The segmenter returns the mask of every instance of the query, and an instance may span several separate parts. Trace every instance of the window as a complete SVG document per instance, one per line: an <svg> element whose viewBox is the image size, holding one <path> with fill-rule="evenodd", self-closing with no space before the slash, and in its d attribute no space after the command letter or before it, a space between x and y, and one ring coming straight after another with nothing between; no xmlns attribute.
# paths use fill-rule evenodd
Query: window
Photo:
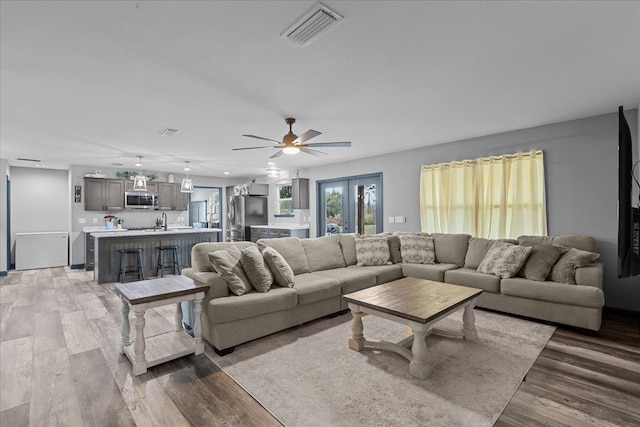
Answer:
<svg viewBox="0 0 640 427"><path fill-rule="evenodd" d="M293 215L292 192L292 186L289 184L284 184L282 185L277 185L277 198L276 215Z"/></svg>
<svg viewBox="0 0 640 427"><path fill-rule="evenodd" d="M547 235L547 230L543 155L542 151L533 151L525 153L423 166L421 170L420 202L421 228L423 232L467 233L477 237L496 238L514 238L524 234Z"/></svg>

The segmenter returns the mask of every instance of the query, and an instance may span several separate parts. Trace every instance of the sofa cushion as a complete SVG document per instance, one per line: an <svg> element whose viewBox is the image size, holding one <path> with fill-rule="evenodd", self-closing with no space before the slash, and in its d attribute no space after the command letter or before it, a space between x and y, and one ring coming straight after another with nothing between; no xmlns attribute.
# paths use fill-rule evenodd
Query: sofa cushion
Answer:
<svg viewBox="0 0 640 427"><path fill-rule="evenodd" d="M531 251L525 263L518 273L517 276L536 281L545 281L549 275L553 266L556 262L568 249L562 247L549 244L538 244L531 246Z"/></svg>
<svg viewBox="0 0 640 427"><path fill-rule="evenodd" d="M311 272L336 268L345 267L345 262L340 245L338 235L329 235L322 237L302 240L301 243L304 249L308 264Z"/></svg>
<svg viewBox="0 0 640 427"><path fill-rule="evenodd" d="M241 250L234 246L227 249L209 253L210 260L213 265L222 278L228 282L230 291L238 296L246 293L251 289L251 285L243 269L241 261Z"/></svg>
<svg viewBox="0 0 640 427"><path fill-rule="evenodd" d="M354 265L357 263L355 242L356 234L354 233L349 233L347 234L338 234L338 236L342 252L346 265L347 266Z"/></svg>
<svg viewBox="0 0 640 427"><path fill-rule="evenodd" d="M262 252L267 247L272 247L279 253L282 255L295 274L309 273L310 271L304 249L299 238L297 237L286 237L284 238L261 239L257 241L258 247Z"/></svg>
<svg viewBox="0 0 640 427"><path fill-rule="evenodd" d="M402 273L404 277L411 277L431 280L435 281L444 282L444 275L446 271L460 268L455 264L408 264L402 263Z"/></svg>
<svg viewBox="0 0 640 427"><path fill-rule="evenodd" d="M295 276L295 289L298 295L298 304L302 305L322 300L340 295L341 291L341 283L338 279L318 274L319 273L306 273Z"/></svg>
<svg viewBox="0 0 640 427"><path fill-rule="evenodd" d="M508 243L517 244L516 239L491 239L476 237L471 237L469 241L467 253L466 252L464 267L468 268L477 269L483 259L493 243L497 240Z"/></svg>
<svg viewBox="0 0 640 427"><path fill-rule="evenodd" d="M390 264L390 254L387 237L359 237L355 238L357 266L370 265L381 265Z"/></svg>
<svg viewBox="0 0 640 427"><path fill-rule="evenodd" d="M267 292L273 283L273 276L257 246L251 246L241 251L241 261L243 269L252 287L259 292Z"/></svg>
<svg viewBox="0 0 640 427"><path fill-rule="evenodd" d="M280 286L285 287L293 287L295 283L294 274L292 270L286 261L278 251L271 247L267 247L263 250L262 254L268 267L273 275L274 282Z"/></svg>
<svg viewBox="0 0 640 427"><path fill-rule="evenodd" d="M588 307L599 308L604 305L604 293L599 288L590 286L571 285L547 281L541 282L520 278L511 278L501 280L501 293L508 295L537 300Z"/></svg>
<svg viewBox="0 0 640 427"><path fill-rule="evenodd" d="M231 296L220 298L211 299L207 308L207 312L210 322L219 324L252 317L274 312L290 309L296 306L297 302L297 294L294 289L284 288L277 286L273 286L267 293L260 293L253 290L241 296Z"/></svg>
<svg viewBox="0 0 640 427"><path fill-rule="evenodd" d="M516 245L498 241L494 242L478 267L476 271L489 274L494 274L502 278L509 278L515 276L520 269L524 264L528 256L531 251L531 247Z"/></svg>
<svg viewBox="0 0 640 427"><path fill-rule="evenodd" d="M359 269L369 271L375 274L376 278L376 285L383 284L395 280L399 279L403 277L402 272L402 264L390 264L392 265L372 266L349 266L348 269Z"/></svg>
<svg viewBox="0 0 640 427"><path fill-rule="evenodd" d="M477 270L465 267L458 269L446 271L444 275L444 282L457 285L465 286L482 289L489 292L498 293L500 292L500 278L495 275L478 272Z"/></svg>
<svg viewBox="0 0 640 427"><path fill-rule="evenodd" d="M552 268L550 277L552 281L565 284L576 284L575 277L575 272L576 268L586 266L598 259L600 255L596 253L581 250L573 248L569 248L565 254L561 256Z"/></svg>
<svg viewBox="0 0 640 427"><path fill-rule="evenodd" d="M225 250L231 247L237 247L241 250L247 247L257 245L252 242L202 242L194 245L191 252L191 267L198 271L202 271L215 272L215 269L209 258L208 253L220 250Z"/></svg>
<svg viewBox="0 0 640 427"><path fill-rule="evenodd" d="M438 263L447 264L445 263L455 264L459 267L464 266L466 253L468 248L468 243L471 236L467 234L456 234L432 233L431 236L433 237L434 241L436 260Z"/></svg>
<svg viewBox="0 0 640 427"><path fill-rule="evenodd" d="M431 237L415 235L392 236L400 240L401 259L403 263L426 264L433 264L435 260L434 242Z"/></svg>
<svg viewBox="0 0 640 427"><path fill-rule="evenodd" d="M575 235L555 236L536 236L524 235L517 238L519 244L529 243L530 244L553 244L562 246L571 247L585 251L592 252L596 252L596 243L594 238L590 236Z"/></svg>
<svg viewBox="0 0 640 427"><path fill-rule="evenodd" d="M334 278L340 281L342 288L342 294L350 293L376 285L376 276L373 272L361 269L347 268L337 268L339 269L323 270L312 274L316 274L329 277Z"/></svg>

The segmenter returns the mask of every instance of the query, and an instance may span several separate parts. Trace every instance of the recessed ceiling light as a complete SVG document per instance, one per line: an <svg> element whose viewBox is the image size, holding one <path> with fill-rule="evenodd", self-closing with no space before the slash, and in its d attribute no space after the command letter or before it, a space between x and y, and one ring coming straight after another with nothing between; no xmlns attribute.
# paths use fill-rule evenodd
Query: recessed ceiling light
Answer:
<svg viewBox="0 0 640 427"><path fill-rule="evenodd" d="M268 161L268 165L275 165L275 163L270 161L269 163Z"/></svg>
<svg viewBox="0 0 640 427"><path fill-rule="evenodd" d="M226 171L222 173L225 175L229 175L231 173L227 171Z"/></svg>

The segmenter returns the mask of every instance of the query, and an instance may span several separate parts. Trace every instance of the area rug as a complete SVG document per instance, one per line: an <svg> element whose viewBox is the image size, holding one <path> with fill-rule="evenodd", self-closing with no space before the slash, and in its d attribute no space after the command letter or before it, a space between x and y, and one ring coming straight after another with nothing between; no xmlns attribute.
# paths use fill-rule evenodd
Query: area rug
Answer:
<svg viewBox="0 0 640 427"><path fill-rule="evenodd" d="M491 426L499 417L528 371L554 332L556 327L475 309L478 342L432 335L427 338L429 360L433 373L425 380L419 380L408 375L408 361L392 352L366 349L361 352L350 350L347 343L350 336L351 314L346 314L332 318L325 318L238 346L233 353L221 358L209 349L206 355L287 426ZM373 316L363 318L365 337L370 340L400 341L407 334L406 326ZM461 328L463 316L458 312L440 322L438 327Z"/></svg>

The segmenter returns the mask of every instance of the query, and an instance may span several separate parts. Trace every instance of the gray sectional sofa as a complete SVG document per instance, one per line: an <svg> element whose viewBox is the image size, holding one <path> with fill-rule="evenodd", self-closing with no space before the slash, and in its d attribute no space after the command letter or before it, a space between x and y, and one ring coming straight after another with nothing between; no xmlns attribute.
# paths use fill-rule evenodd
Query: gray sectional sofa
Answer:
<svg viewBox="0 0 640 427"><path fill-rule="evenodd" d="M198 243L192 247L192 266L182 270L182 274L196 281L210 285L203 304L203 336L221 355L230 352L236 345L322 317L346 310L347 305L341 295L405 277L414 277L483 289L476 306L592 330L599 331L604 300L602 289L602 264L595 262L575 270L575 284L528 280L522 277L502 278L475 270L493 241L473 238L464 234L431 234L435 253L435 264L411 264L402 262L398 233L388 236L391 263L387 265L357 266L356 236L352 234L334 235L311 239L286 238L258 240L257 244L260 249L272 247L282 255L295 275L295 285L291 287L272 286L268 292L263 293L252 290L238 297L230 292L228 284L215 269L209 258L210 253L234 246L241 250L257 243L245 242ZM505 240L511 243L544 243L576 248L585 251L596 252L595 239L585 236L566 236L550 237L522 236L517 240Z"/></svg>

